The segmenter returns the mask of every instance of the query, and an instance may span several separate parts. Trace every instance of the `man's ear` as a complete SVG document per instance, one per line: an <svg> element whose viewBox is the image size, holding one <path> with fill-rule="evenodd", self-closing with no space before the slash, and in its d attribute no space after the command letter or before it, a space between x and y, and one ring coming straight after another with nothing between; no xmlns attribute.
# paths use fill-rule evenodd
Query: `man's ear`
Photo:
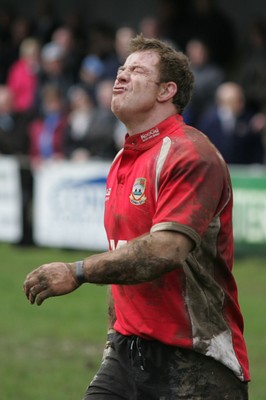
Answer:
<svg viewBox="0 0 266 400"><path fill-rule="evenodd" d="M158 102L163 102L168 101L168 100L173 98L177 92L177 86L175 82L162 82L164 83L160 83L160 86L158 91L157 98Z"/></svg>

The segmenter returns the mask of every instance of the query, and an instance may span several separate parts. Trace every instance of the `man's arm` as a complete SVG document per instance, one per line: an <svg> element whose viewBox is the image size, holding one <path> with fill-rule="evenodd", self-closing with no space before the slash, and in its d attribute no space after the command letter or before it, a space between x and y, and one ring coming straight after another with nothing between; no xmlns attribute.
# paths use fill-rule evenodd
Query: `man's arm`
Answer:
<svg viewBox="0 0 266 400"><path fill-rule="evenodd" d="M154 280L166 273L181 267L187 256L194 244L192 240L185 235L172 231L157 231L133 240L111 252L106 252L88 257L84 260L83 267L84 280L89 283L102 284L115 284L132 285ZM63 263L57 262L43 265L29 274L26 279L24 285L24 290L29 300L32 304L35 302L39 305L48 297L63 295L71 292L81 285L76 277L76 268L75 263Z"/></svg>

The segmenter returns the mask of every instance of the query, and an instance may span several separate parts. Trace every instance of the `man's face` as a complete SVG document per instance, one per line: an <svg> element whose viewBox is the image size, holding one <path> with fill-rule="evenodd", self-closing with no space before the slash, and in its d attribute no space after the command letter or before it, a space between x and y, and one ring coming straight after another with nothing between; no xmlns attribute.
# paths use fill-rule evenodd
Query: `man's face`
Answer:
<svg viewBox="0 0 266 400"><path fill-rule="evenodd" d="M159 55L153 51L145 51L141 52L135 52L130 55L123 66L119 68L113 90L112 103L112 110L116 116L124 122L132 121L136 118L141 117L145 118L153 109L155 105L159 88L159 70L158 66L159 62Z"/></svg>

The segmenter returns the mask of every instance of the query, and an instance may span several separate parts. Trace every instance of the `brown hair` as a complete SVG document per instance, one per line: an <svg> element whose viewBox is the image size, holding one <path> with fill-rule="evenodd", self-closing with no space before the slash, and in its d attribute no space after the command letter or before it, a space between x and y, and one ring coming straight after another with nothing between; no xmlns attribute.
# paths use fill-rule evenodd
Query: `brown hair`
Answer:
<svg viewBox="0 0 266 400"><path fill-rule="evenodd" d="M194 84L194 77L190 67L190 63L188 58L182 51L177 51L167 43L157 39L148 39L143 37L143 35L139 35L129 41L129 49L130 53L150 50L155 52L160 56L159 69L160 76L159 77L160 82L175 82L177 86L177 92L173 98L173 103L181 114L191 98Z"/></svg>

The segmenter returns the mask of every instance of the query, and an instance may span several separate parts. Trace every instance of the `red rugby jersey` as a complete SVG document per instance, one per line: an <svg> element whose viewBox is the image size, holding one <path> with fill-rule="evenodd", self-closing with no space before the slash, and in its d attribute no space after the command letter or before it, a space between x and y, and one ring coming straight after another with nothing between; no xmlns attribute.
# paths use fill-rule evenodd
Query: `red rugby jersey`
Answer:
<svg viewBox="0 0 266 400"><path fill-rule="evenodd" d="M232 191L230 178L227 166L218 152L205 135L184 123L181 115L173 115L148 131L132 136L127 135L124 148L116 157L111 167L107 182L105 217L105 226L111 250L122 244L146 233L162 230L173 230L187 235L194 241L195 246L182 267L153 281L136 285L112 285L117 320L114 329L125 335L138 335L144 338L158 340L166 344L189 348L214 358L227 366L242 380L249 380L248 361L243 334L243 321L237 298L237 288L232 273L233 255L232 208Z"/></svg>

